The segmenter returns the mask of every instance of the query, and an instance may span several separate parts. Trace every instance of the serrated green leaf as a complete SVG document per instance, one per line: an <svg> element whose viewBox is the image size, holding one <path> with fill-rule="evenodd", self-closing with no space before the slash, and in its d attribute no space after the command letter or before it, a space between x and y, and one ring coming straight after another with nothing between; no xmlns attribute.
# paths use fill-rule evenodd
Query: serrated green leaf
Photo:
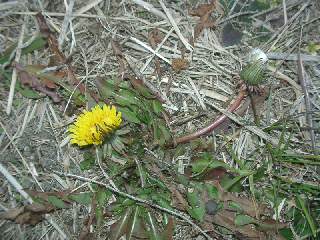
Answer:
<svg viewBox="0 0 320 240"><path fill-rule="evenodd" d="M279 232L283 238L284 237L286 240L290 240L294 239L294 235L291 230L290 228L283 228L285 229L280 229Z"/></svg>
<svg viewBox="0 0 320 240"><path fill-rule="evenodd" d="M190 216L199 221L202 222L204 218L205 212L206 212L205 207L195 207L193 208L188 208L188 212L190 215Z"/></svg>
<svg viewBox="0 0 320 240"><path fill-rule="evenodd" d="M89 152L85 152L83 156L84 158L84 160L80 162L80 168L82 171L92 169L95 164L95 157Z"/></svg>
<svg viewBox="0 0 320 240"><path fill-rule="evenodd" d="M229 208L233 209L234 210L239 213L242 212L243 212L243 210L240 204L239 204L235 202L229 202L228 204Z"/></svg>
<svg viewBox="0 0 320 240"><path fill-rule="evenodd" d="M20 82L17 82L16 87L17 91L23 96L30 99L37 99L45 97L43 96L42 96L37 92L29 88L27 88L21 87L21 86Z"/></svg>
<svg viewBox="0 0 320 240"><path fill-rule="evenodd" d="M113 194L109 191L107 191L103 188L99 188L99 189L96 195L96 199L99 206L104 206L108 200L112 195Z"/></svg>
<svg viewBox="0 0 320 240"><path fill-rule="evenodd" d="M107 99L114 95L115 90L115 86L111 83L111 81L106 80L97 78L96 81L96 85L100 94L103 99Z"/></svg>
<svg viewBox="0 0 320 240"><path fill-rule="evenodd" d="M201 157L195 160L192 164L192 172L195 173L200 173L204 171L204 170L208 170L213 169L218 167L222 167L226 169L228 169L228 165L221 161L215 160L212 159L212 156L207 153L203 153Z"/></svg>
<svg viewBox="0 0 320 240"><path fill-rule="evenodd" d="M188 210L189 214L194 218L200 221L202 221L204 217L205 213L205 204L201 198L201 194L200 193L204 190L202 184L195 184L193 190L194 191L188 191L187 194L187 199L190 206L190 207Z"/></svg>
<svg viewBox="0 0 320 240"><path fill-rule="evenodd" d="M316 238L317 234L317 231L316 226L312 217L309 211L306 206L304 199L301 196L297 195L296 197L297 201L299 204L302 210L302 212L306 218L310 228L312 232L313 237Z"/></svg>
<svg viewBox="0 0 320 240"><path fill-rule="evenodd" d="M51 195L52 196L48 196L48 202L58 208L64 208L66 207L64 201L55 196Z"/></svg>
<svg viewBox="0 0 320 240"><path fill-rule="evenodd" d="M195 189L192 190L194 191L188 191L187 194L187 199L189 203L191 206L192 207L196 207L200 205L201 205L201 201L199 193L200 192Z"/></svg>
<svg viewBox="0 0 320 240"><path fill-rule="evenodd" d="M148 180L150 183L151 184L156 185L161 188L163 189L167 189L166 185L158 178L157 177L153 177L150 175L148 175Z"/></svg>
<svg viewBox="0 0 320 240"><path fill-rule="evenodd" d="M140 120L142 122L149 126L150 126L150 123L151 125L153 118L154 120L154 117L149 111L144 108L144 106L141 106L138 112L138 117Z"/></svg>
<svg viewBox="0 0 320 240"><path fill-rule="evenodd" d="M164 196L166 195L164 194L152 194L151 197L151 199L159 205L159 206L172 210L172 207L170 205L170 199L166 199Z"/></svg>
<svg viewBox="0 0 320 240"><path fill-rule="evenodd" d="M161 130L158 125L157 123L153 123L153 133L154 141L160 145L163 145L165 141L162 137L161 134Z"/></svg>
<svg viewBox="0 0 320 240"><path fill-rule="evenodd" d="M134 231L136 227L136 223L137 225L139 221L138 217L139 218L140 207L138 206L136 206L134 211L133 216L129 224L130 228L128 233L127 234L127 239L130 240L134 235Z"/></svg>
<svg viewBox="0 0 320 240"><path fill-rule="evenodd" d="M218 199L219 197L219 192L217 188L218 187L216 187L211 184L205 184L207 191L208 194L211 199Z"/></svg>
<svg viewBox="0 0 320 240"><path fill-rule="evenodd" d="M189 184L189 179L185 176L181 174L177 174L176 178L177 182L185 186L188 186Z"/></svg>
<svg viewBox="0 0 320 240"><path fill-rule="evenodd" d="M43 48L47 43L46 39L41 36L38 36L26 47L22 49L21 55L25 55L25 54L33 52L35 50L37 50ZM17 43L15 43L15 44L9 47L0 57L0 64L2 64L8 61L9 61L10 55L11 55L13 50L17 47ZM25 41L26 43L29 39L30 41L30 38L26 38Z"/></svg>
<svg viewBox="0 0 320 240"><path fill-rule="evenodd" d="M251 216L245 215L239 214L241 215L237 215L235 218L235 225L238 226L249 225L247 224L257 223L257 221L253 218Z"/></svg>
<svg viewBox="0 0 320 240"><path fill-rule="evenodd" d="M125 147L125 146L121 140L121 138L119 136L115 135L112 140L111 143L111 144L115 151L119 152L117 153L122 153L124 151Z"/></svg>
<svg viewBox="0 0 320 240"><path fill-rule="evenodd" d="M127 108L119 107L118 108L118 109L121 113L123 118L129 122L138 124L141 123L141 122L137 116L137 114Z"/></svg>
<svg viewBox="0 0 320 240"><path fill-rule="evenodd" d="M152 103L153 111L157 114L159 114L163 112L163 107L160 101L156 100L153 100Z"/></svg>
<svg viewBox="0 0 320 240"><path fill-rule="evenodd" d="M87 205L91 204L92 198L92 194L88 192L85 193L75 194L70 195L69 197L70 199L75 201L80 204L84 205L88 206Z"/></svg>
<svg viewBox="0 0 320 240"><path fill-rule="evenodd" d="M240 181L243 177L244 176L239 176L233 177L226 175L225 175L220 182L221 186L227 191L234 192L240 192L241 190L241 186Z"/></svg>
<svg viewBox="0 0 320 240"><path fill-rule="evenodd" d="M126 107L130 107L131 105L135 105L139 102L138 101L136 97L136 94L128 90L121 89L116 95L115 93L115 102L120 105Z"/></svg>
<svg viewBox="0 0 320 240"><path fill-rule="evenodd" d="M137 90L137 92L146 98L152 98L153 96L150 92L148 88L141 84L137 81L131 81L131 82L136 90Z"/></svg>
<svg viewBox="0 0 320 240"><path fill-rule="evenodd" d="M95 210L96 216L95 216L97 220L97 225L100 226L101 226L101 225L103 221L103 208L101 206L97 206Z"/></svg>
<svg viewBox="0 0 320 240"><path fill-rule="evenodd" d="M166 126L167 125L165 125L160 122L159 125L159 127L161 131L162 135L165 140L165 142L167 142L171 139L171 135L170 132Z"/></svg>

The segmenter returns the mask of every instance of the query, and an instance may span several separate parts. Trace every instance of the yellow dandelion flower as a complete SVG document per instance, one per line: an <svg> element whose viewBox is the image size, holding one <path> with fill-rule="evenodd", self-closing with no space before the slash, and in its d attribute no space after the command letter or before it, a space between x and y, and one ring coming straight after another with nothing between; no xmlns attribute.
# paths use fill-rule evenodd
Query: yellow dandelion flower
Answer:
<svg viewBox="0 0 320 240"><path fill-rule="evenodd" d="M116 130L120 125L122 121L121 116L121 112L117 112L115 107L104 104L102 107L98 105L91 109L91 111L84 110L82 114L77 118L73 125L70 126L68 130L70 134L71 139L71 143L81 146L92 145L90 144L98 145L102 143L105 137Z"/></svg>

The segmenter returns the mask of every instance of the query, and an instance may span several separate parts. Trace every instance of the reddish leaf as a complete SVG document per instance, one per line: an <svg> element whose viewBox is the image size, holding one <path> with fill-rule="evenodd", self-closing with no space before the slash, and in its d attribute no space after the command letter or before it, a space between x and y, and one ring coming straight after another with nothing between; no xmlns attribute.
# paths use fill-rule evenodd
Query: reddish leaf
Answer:
<svg viewBox="0 0 320 240"><path fill-rule="evenodd" d="M42 83L37 77L26 71L24 67L18 63L16 63L14 64L18 74L21 82L23 86L28 86L33 89L43 93L48 96L53 100L53 102L57 103L61 101L61 99L57 93L57 92L54 91L46 86L46 84Z"/></svg>
<svg viewBox="0 0 320 240"><path fill-rule="evenodd" d="M160 31L156 28L155 28L148 34L148 38L149 42L153 49L156 49L158 44L160 44L163 38ZM158 76L161 76L161 69L160 62L158 57L155 57L156 72L157 72Z"/></svg>
<svg viewBox="0 0 320 240"><path fill-rule="evenodd" d="M173 216L169 217L168 222L163 232L162 233L162 238L168 240L173 240L173 238L175 227L175 222L173 217L171 217Z"/></svg>
<svg viewBox="0 0 320 240"><path fill-rule="evenodd" d="M200 17L200 19L198 23L196 25L194 29L194 37L191 41L192 45L194 45L194 43L196 40L200 35L204 28L211 28L215 26L215 22L210 19L210 16L212 12L216 9L216 0L212 0L211 3L207 4L202 4L200 5L196 8L189 11L189 13L191 16L195 16Z"/></svg>
<svg viewBox="0 0 320 240"><path fill-rule="evenodd" d="M0 213L0 219L10 220L15 222L19 224L26 224L35 225L40 222L44 219L44 214L50 213L56 209L53 205L48 204L44 204L34 203L23 207L10 209L4 213Z"/></svg>
<svg viewBox="0 0 320 240"><path fill-rule="evenodd" d="M123 215L118 221L111 225L110 230L110 234L109 239L112 240L117 240L122 236L126 234L129 230L129 220L131 219L132 215L131 216L132 210L131 208L128 208L126 212Z"/></svg>
<svg viewBox="0 0 320 240"><path fill-rule="evenodd" d="M120 80L124 78L125 73L126 69L126 61L123 57L122 50L119 44L119 43L112 39L111 44L113 52L116 57L119 64L118 77L115 82L116 89L117 89L120 83Z"/></svg>
<svg viewBox="0 0 320 240"><path fill-rule="evenodd" d="M47 24L44 16L40 13L39 12L36 16L40 30L40 31L43 35L47 37L48 41L49 48L53 56L51 60L51 65L66 64L67 66L68 74L74 86L77 86L81 93L85 95L86 91L85 85L78 80L74 72L74 70L70 62L60 50L58 44L58 42L54 34L50 29ZM88 88L87 91L93 99L97 102L99 102L99 99L96 93L90 90Z"/></svg>
<svg viewBox="0 0 320 240"><path fill-rule="evenodd" d="M35 198L38 198L43 200L47 202L49 196L54 196L68 203L72 203L71 202L68 198L69 193L70 195L70 191L51 192L40 192L32 190L25 190L28 194Z"/></svg>
<svg viewBox="0 0 320 240"><path fill-rule="evenodd" d="M211 169L207 171L206 172L204 176L203 177L204 180L219 180L226 174L227 170L225 168L221 167L216 167L218 168Z"/></svg>

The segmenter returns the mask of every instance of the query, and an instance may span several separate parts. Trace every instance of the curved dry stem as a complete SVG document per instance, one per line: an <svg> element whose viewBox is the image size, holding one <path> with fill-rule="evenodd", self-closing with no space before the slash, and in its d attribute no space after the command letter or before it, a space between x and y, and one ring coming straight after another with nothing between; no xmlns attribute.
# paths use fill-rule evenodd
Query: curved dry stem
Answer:
<svg viewBox="0 0 320 240"><path fill-rule="evenodd" d="M205 127L193 133L175 139L175 144L177 144L186 143L199 137L203 135L207 134L211 132L228 118L227 117L226 115L221 115L216 119L212 122L212 123ZM245 92L241 90L237 97L229 107L228 110L230 112L234 112L240 105L245 96Z"/></svg>

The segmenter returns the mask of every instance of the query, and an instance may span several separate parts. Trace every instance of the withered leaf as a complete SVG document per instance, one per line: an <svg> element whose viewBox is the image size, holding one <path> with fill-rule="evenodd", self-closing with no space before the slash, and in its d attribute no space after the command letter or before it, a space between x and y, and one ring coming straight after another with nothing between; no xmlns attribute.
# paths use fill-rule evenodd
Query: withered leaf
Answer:
<svg viewBox="0 0 320 240"><path fill-rule="evenodd" d="M54 91L55 87L51 82L49 83L48 82L44 83L40 81L37 77L27 71L23 66L18 63L14 63L16 69L19 76L19 78L23 86L27 86L35 90L43 93L48 96L56 103L60 102L61 100L60 96L58 95L56 91ZM49 84L50 88L49 86L48 88L46 84Z"/></svg>
<svg viewBox="0 0 320 240"><path fill-rule="evenodd" d="M159 29L155 28L148 34L148 38L149 42L153 49L156 49L157 45L160 44L163 38ZM156 71L159 77L160 75L161 77L161 69L160 62L158 57L155 57L155 61Z"/></svg>
<svg viewBox="0 0 320 240"><path fill-rule="evenodd" d="M50 213L56 209L53 205L48 204L32 203L32 204L17 208L10 209L4 213L0 213L0 219L8 220L13 221L19 224L26 224L35 225L40 222L44 219L44 214Z"/></svg>
<svg viewBox="0 0 320 240"><path fill-rule="evenodd" d="M123 79L127 68L126 65L126 61L123 56L122 50L118 42L112 39L111 44L113 52L117 59L119 66L118 74L118 78L116 79L115 84L116 89L118 89L120 82L121 79Z"/></svg>
<svg viewBox="0 0 320 240"><path fill-rule="evenodd" d="M189 64L188 60L181 58L177 58L172 60L172 67L174 71L178 73L179 72L182 70L186 70L188 68Z"/></svg>
<svg viewBox="0 0 320 240"><path fill-rule="evenodd" d="M52 57L49 65L57 65L66 64L67 66L67 71L69 78L70 76L71 83L79 89L81 93L85 95L86 91L87 91L94 100L95 102L99 102L99 99L96 93L91 90L87 89L86 88L84 84L78 80L74 72L73 66L72 66L70 62L71 62L63 53L59 48L58 42L54 34L50 29L46 21L44 16L39 12L36 16L38 23L40 31L45 37L47 37L49 48L52 54Z"/></svg>
<svg viewBox="0 0 320 240"><path fill-rule="evenodd" d="M204 176L202 178L205 180L220 180L227 172L227 170L223 167L216 167L218 168L209 169L209 170L205 172Z"/></svg>
<svg viewBox="0 0 320 240"><path fill-rule="evenodd" d="M206 4L202 4L200 5L196 8L189 11L189 13L191 16L195 16L200 17L200 19L198 23L196 25L194 29L194 36L192 40L191 39L191 44L194 45L194 43L201 33L205 28L211 28L215 26L215 22L214 21L210 19L211 14L216 8L216 4L217 6L216 0L212 0L210 3Z"/></svg>

